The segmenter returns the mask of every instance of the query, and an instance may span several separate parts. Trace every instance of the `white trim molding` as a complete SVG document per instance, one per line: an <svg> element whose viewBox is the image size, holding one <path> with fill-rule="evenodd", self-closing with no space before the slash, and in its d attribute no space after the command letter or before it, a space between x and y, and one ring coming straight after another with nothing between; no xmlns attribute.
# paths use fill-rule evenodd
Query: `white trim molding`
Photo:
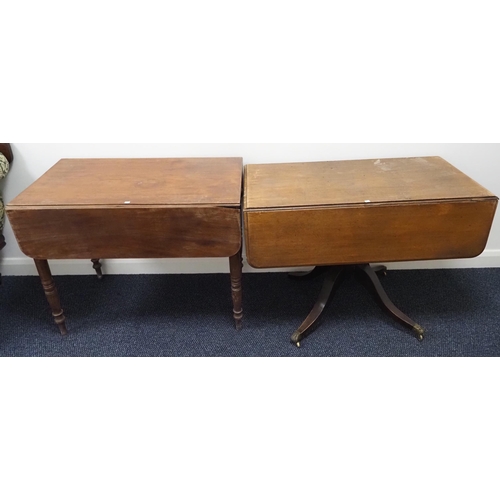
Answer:
<svg viewBox="0 0 500 500"><path fill-rule="evenodd" d="M103 273L112 275L127 274L212 274L229 273L229 258L213 258L195 259L179 258L177 259L116 259L102 260ZM472 259L463 259L386 263L387 267L394 270L415 269L442 269L465 268L500 268L500 250L486 250L479 256ZM28 276L37 274L33 260L27 257L12 257L0 259L0 273L5 276ZM91 262L83 259L75 259L71 260L51 260L50 264L53 275L88 275L94 273ZM292 269L254 269L244 260L244 272L287 272Z"/></svg>

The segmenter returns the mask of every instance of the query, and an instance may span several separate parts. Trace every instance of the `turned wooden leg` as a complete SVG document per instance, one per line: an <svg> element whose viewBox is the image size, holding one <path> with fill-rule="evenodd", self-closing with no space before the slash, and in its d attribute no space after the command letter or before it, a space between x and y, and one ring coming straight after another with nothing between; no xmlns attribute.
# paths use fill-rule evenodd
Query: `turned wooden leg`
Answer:
<svg viewBox="0 0 500 500"><path fill-rule="evenodd" d="M381 284L379 279L373 268L368 264L364 265L359 265L358 268L362 270L369 278L374 286L376 292L379 297L380 298L385 309L397 319L412 328L416 337L421 342L424 338L424 329L418 324L398 309L389 298Z"/></svg>
<svg viewBox="0 0 500 500"><path fill-rule="evenodd" d="M327 274L317 301L312 310L304 321L294 333L291 338L291 342L300 348L300 342L305 336L311 332L313 327L317 322L323 313L328 302L332 296L332 293L336 285L338 285L343 274L346 269L346 266L333 266L327 269Z"/></svg>
<svg viewBox="0 0 500 500"><path fill-rule="evenodd" d="M62 335L68 334L65 323L65 318L61 306L59 297L47 260L42 260L34 259L35 264L39 274L46 297L51 308L55 323L57 324Z"/></svg>
<svg viewBox="0 0 500 500"><path fill-rule="evenodd" d="M100 263L100 259L91 259L91 260L93 264L93 268L96 272L98 279L102 279L103 276L102 271L102 264Z"/></svg>
<svg viewBox="0 0 500 500"><path fill-rule="evenodd" d="M235 255L230 258L230 270L231 288L233 307L233 315L235 322L236 329L240 330L242 326L242 316L243 318L242 301L242 255L241 250Z"/></svg>

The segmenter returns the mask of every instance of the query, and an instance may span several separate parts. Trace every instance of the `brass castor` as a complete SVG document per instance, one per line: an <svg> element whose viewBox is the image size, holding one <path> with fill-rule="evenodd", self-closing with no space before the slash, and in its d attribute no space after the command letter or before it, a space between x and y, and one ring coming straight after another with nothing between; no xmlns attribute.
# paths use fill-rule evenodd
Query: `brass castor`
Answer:
<svg viewBox="0 0 500 500"><path fill-rule="evenodd" d="M416 337L419 341L423 341L424 339L424 329L418 324L414 326L415 334L416 332Z"/></svg>
<svg viewBox="0 0 500 500"><path fill-rule="evenodd" d="M297 331L292 335L291 339L291 343L295 345L298 348L300 348L301 332Z"/></svg>

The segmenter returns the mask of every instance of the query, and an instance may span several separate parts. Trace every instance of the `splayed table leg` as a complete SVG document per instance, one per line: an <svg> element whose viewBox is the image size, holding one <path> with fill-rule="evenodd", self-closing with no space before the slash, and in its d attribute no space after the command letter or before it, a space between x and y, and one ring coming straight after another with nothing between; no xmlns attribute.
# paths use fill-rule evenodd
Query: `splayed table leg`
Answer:
<svg viewBox="0 0 500 500"><path fill-rule="evenodd" d="M327 268L327 273L320 293L318 299L313 308L305 320L293 334L290 341L298 347L300 347L301 340L311 332L323 313L327 304L332 297L334 289L339 283L346 268L343 266L335 266Z"/></svg>
<svg viewBox="0 0 500 500"><path fill-rule="evenodd" d="M411 328L412 328L416 337L421 342L424 338L424 329L418 324L398 309L390 299L382 286L374 268L367 264L356 266L366 274L371 281L374 287L376 293L380 299L386 311L388 311L391 315Z"/></svg>

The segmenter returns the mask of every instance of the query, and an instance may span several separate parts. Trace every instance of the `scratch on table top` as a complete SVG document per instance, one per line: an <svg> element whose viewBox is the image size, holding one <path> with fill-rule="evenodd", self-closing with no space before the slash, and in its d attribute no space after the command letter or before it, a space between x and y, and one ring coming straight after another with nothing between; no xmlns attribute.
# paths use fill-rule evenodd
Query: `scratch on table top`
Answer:
<svg viewBox="0 0 500 500"><path fill-rule="evenodd" d="M383 162L379 159L374 162L374 165L380 168L380 170L385 171L393 170L391 164L385 161L383 161Z"/></svg>

